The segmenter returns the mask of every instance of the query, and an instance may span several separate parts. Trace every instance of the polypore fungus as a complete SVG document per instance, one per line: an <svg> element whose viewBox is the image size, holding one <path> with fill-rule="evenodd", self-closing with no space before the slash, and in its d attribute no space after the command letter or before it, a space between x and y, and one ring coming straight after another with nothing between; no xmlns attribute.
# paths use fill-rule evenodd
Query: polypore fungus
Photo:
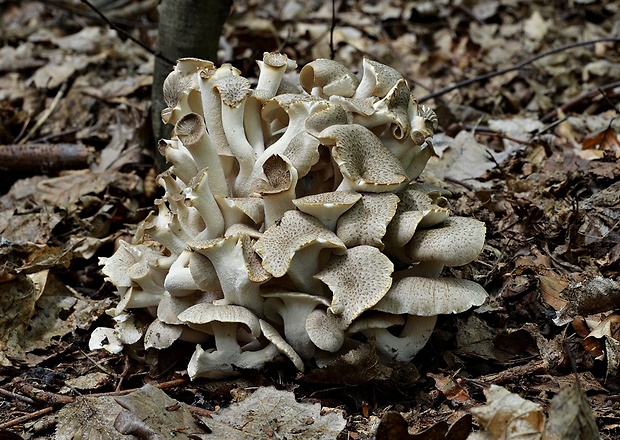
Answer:
<svg viewBox="0 0 620 440"><path fill-rule="evenodd" d="M471 281L440 276L444 267L470 263L483 250L485 225L474 219L449 215L448 192L416 180L434 152L431 139L439 123L433 111L414 100L406 80L393 68L364 58L360 78L337 61L322 59L308 63L301 69L298 86L282 79L297 66L283 53L267 52L258 63L259 73L255 88L235 67L192 58L180 59L164 83L165 108L161 119L174 127L171 138L159 140L159 149L171 166L156 178L164 193L138 229L133 244L122 242L113 256L101 259L103 273L116 288L120 299L116 307L108 311L116 323L114 328L97 328L91 336L90 348L103 348L116 353L126 346L156 350L168 348L180 339L197 345L187 367L190 378L219 378L237 374L241 369L258 368L280 356L302 373L306 367L343 354L370 339L384 360L410 361L427 342L439 314L458 313L481 304L487 296L483 288Z"/></svg>

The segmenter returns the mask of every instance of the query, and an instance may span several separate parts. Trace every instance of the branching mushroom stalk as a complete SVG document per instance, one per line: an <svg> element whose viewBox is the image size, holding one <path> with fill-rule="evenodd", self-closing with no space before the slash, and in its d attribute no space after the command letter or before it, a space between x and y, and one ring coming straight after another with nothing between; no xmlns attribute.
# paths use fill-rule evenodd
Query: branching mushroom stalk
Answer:
<svg viewBox="0 0 620 440"><path fill-rule="evenodd" d="M433 151L432 137L439 124L434 111L416 102L405 79L393 68L364 58L360 78L337 61L321 59L306 64L299 74L299 86L283 81L283 75L297 67L284 53L264 53L256 88L231 65L216 66L210 61L182 58L164 83L164 97L168 108L161 113L164 122L174 125L172 139L159 141L159 150L172 166L156 179L166 194L154 202L155 208L139 226L133 244L123 243L113 256L100 260L106 279L116 286L120 302L107 313L115 317L116 327L95 329L89 347L119 353L125 345L159 351L183 340L197 344L187 369L191 379L227 377L281 358L301 373L312 363L339 356L370 339L384 361L410 362L429 340L439 314L459 313L483 303L488 293L473 281L440 276L444 267L465 265L476 259L484 247L485 225L475 219L450 215L447 192L418 180Z"/></svg>

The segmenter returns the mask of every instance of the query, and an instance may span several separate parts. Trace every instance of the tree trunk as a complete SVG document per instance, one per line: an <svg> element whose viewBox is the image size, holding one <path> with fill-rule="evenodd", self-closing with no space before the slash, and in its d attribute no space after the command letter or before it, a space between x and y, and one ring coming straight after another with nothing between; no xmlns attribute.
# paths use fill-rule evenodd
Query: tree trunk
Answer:
<svg viewBox="0 0 620 440"><path fill-rule="evenodd" d="M232 4L232 0L162 0L158 8L159 12L159 18L157 50L168 60L174 60L184 57L194 57L209 60L217 63L217 54L219 39L223 26ZM154 141L164 138L169 138L171 127L163 125L161 118L161 112L165 107L162 90L163 82L174 66L156 57L155 62L152 92L151 118L153 129Z"/></svg>

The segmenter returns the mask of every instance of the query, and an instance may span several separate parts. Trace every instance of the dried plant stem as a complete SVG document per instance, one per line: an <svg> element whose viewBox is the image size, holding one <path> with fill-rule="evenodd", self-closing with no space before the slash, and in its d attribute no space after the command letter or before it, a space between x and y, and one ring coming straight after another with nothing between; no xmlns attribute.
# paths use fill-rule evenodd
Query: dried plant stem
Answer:
<svg viewBox="0 0 620 440"><path fill-rule="evenodd" d="M42 113L35 124L30 130L27 135L18 141L18 144L22 145L28 141L51 115L59 104L62 97L67 89L67 82L65 81L60 87L53 100L49 107Z"/></svg>
<svg viewBox="0 0 620 440"><path fill-rule="evenodd" d="M0 424L0 429L4 429L12 427L37 418L50 413L55 409L52 407L47 407L42 409L26 415L17 418L5 423Z"/></svg>

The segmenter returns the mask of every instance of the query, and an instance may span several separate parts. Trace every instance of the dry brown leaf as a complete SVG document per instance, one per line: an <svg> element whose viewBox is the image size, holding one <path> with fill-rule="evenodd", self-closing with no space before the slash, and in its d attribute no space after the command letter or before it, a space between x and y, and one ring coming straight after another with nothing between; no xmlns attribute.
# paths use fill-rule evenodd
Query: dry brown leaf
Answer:
<svg viewBox="0 0 620 440"><path fill-rule="evenodd" d="M544 415L540 406L530 401L524 399L500 386L492 385L484 391L487 398L487 405L470 409L471 413L481 426L482 431L470 435L467 440L537 440L541 439L544 428Z"/></svg>
<svg viewBox="0 0 620 440"><path fill-rule="evenodd" d="M543 438L545 440L585 439L592 440L600 439L600 437L592 411L584 393L579 386L571 386L563 388L552 400L550 411Z"/></svg>
<svg viewBox="0 0 620 440"><path fill-rule="evenodd" d="M452 377L447 377L441 374L428 373L427 375L431 377L435 380L435 386L447 399L462 402L470 401L470 397L466 388L460 379L455 379Z"/></svg>
<svg viewBox="0 0 620 440"><path fill-rule="evenodd" d="M130 435L132 439L136 437L142 440L164 440L172 438L180 440L188 439L205 432L195 421L186 405L171 398L162 390L148 383L139 390L125 396L115 398L116 403L126 410L117 415L113 425L120 433Z"/></svg>
<svg viewBox="0 0 620 440"><path fill-rule="evenodd" d="M216 413L212 413L212 419L202 418L203 423L212 430L212 434L204 434L196 436L204 440L215 439L241 440L259 438L301 438L311 440L321 440L336 439L338 435L346 426L346 422L340 412L328 411L319 404L301 403L296 402L293 392L279 391L273 387L261 387L245 400L240 403L236 403Z"/></svg>
<svg viewBox="0 0 620 440"><path fill-rule="evenodd" d="M114 420L121 411L122 407L116 403L112 397L96 397L80 396L73 402L66 405L58 412L58 423L55 435L55 440L71 440L78 439L101 440L131 440L136 437L123 435L113 428Z"/></svg>

